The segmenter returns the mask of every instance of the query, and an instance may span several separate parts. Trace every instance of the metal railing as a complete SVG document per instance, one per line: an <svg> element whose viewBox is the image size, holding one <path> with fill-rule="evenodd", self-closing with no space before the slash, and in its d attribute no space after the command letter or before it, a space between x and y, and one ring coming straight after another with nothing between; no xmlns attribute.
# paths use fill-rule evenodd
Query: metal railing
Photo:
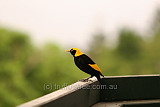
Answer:
<svg viewBox="0 0 160 107"><path fill-rule="evenodd" d="M90 107L88 106L98 107L97 103L98 104L102 104L102 105L111 103L112 102L117 102L118 100L118 103L125 107L130 107L130 104L131 106L133 101L134 103L132 104L137 104L134 102L143 101L142 105L143 104L150 104L152 103L160 105L160 75L133 75L131 76L110 76L103 78L102 79L102 84L100 85L98 81L94 78L89 82L77 82L71 85L41 97L26 103L20 105L17 107L40 107L38 106L47 107L65 107L63 106L70 107ZM148 101L150 103L144 103ZM126 101L130 102L131 103L127 103Z"/></svg>

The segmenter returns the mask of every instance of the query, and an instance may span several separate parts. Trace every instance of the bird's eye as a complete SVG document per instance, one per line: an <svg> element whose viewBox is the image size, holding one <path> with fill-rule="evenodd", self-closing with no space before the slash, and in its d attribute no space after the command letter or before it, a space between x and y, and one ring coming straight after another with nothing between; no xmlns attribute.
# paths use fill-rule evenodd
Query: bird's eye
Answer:
<svg viewBox="0 0 160 107"><path fill-rule="evenodd" d="M74 49L69 50L72 52L73 50Z"/></svg>

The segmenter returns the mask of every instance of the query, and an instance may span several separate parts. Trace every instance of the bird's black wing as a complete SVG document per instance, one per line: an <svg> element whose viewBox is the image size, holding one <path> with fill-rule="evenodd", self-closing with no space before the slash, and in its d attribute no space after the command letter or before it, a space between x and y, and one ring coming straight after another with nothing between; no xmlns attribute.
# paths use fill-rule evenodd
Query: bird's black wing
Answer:
<svg viewBox="0 0 160 107"><path fill-rule="evenodd" d="M80 63L81 61L83 65L84 64L86 67L87 69L88 67L88 70L93 69L94 71L98 71L100 75L104 76L103 75L102 72L98 66L91 58L84 54L82 55L81 56L81 57L80 61L81 59ZM90 68L91 69L89 69L89 68Z"/></svg>
<svg viewBox="0 0 160 107"><path fill-rule="evenodd" d="M83 59L83 63L88 64L95 64L95 63L91 58L84 54L82 55L81 56L82 61Z"/></svg>

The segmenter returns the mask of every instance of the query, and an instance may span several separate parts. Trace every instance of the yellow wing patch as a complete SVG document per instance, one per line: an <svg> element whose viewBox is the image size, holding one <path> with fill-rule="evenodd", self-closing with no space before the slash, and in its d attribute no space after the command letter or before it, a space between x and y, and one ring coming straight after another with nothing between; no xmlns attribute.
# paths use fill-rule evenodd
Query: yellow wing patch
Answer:
<svg viewBox="0 0 160 107"><path fill-rule="evenodd" d="M98 64L87 64L90 66L94 69L102 73L102 71L100 69L97 65Z"/></svg>

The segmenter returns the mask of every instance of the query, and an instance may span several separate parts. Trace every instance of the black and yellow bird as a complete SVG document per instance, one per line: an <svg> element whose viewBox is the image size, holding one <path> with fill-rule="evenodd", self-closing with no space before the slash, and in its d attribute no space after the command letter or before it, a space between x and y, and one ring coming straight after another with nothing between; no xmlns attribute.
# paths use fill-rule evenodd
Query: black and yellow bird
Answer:
<svg viewBox="0 0 160 107"><path fill-rule="evenodd" d="M100 76L101 76L105 77L104 76L102 73L102 72L95 62L89 57L83 53L77 48L71 48L70 50L66 50L66 51L71 53L73 55L75 64L78 68L86 73L91 75L92 76L88 78L83 80L84 81L88 81L88 79L93 77L94 75L101 84L101 80Z"/></svg>

